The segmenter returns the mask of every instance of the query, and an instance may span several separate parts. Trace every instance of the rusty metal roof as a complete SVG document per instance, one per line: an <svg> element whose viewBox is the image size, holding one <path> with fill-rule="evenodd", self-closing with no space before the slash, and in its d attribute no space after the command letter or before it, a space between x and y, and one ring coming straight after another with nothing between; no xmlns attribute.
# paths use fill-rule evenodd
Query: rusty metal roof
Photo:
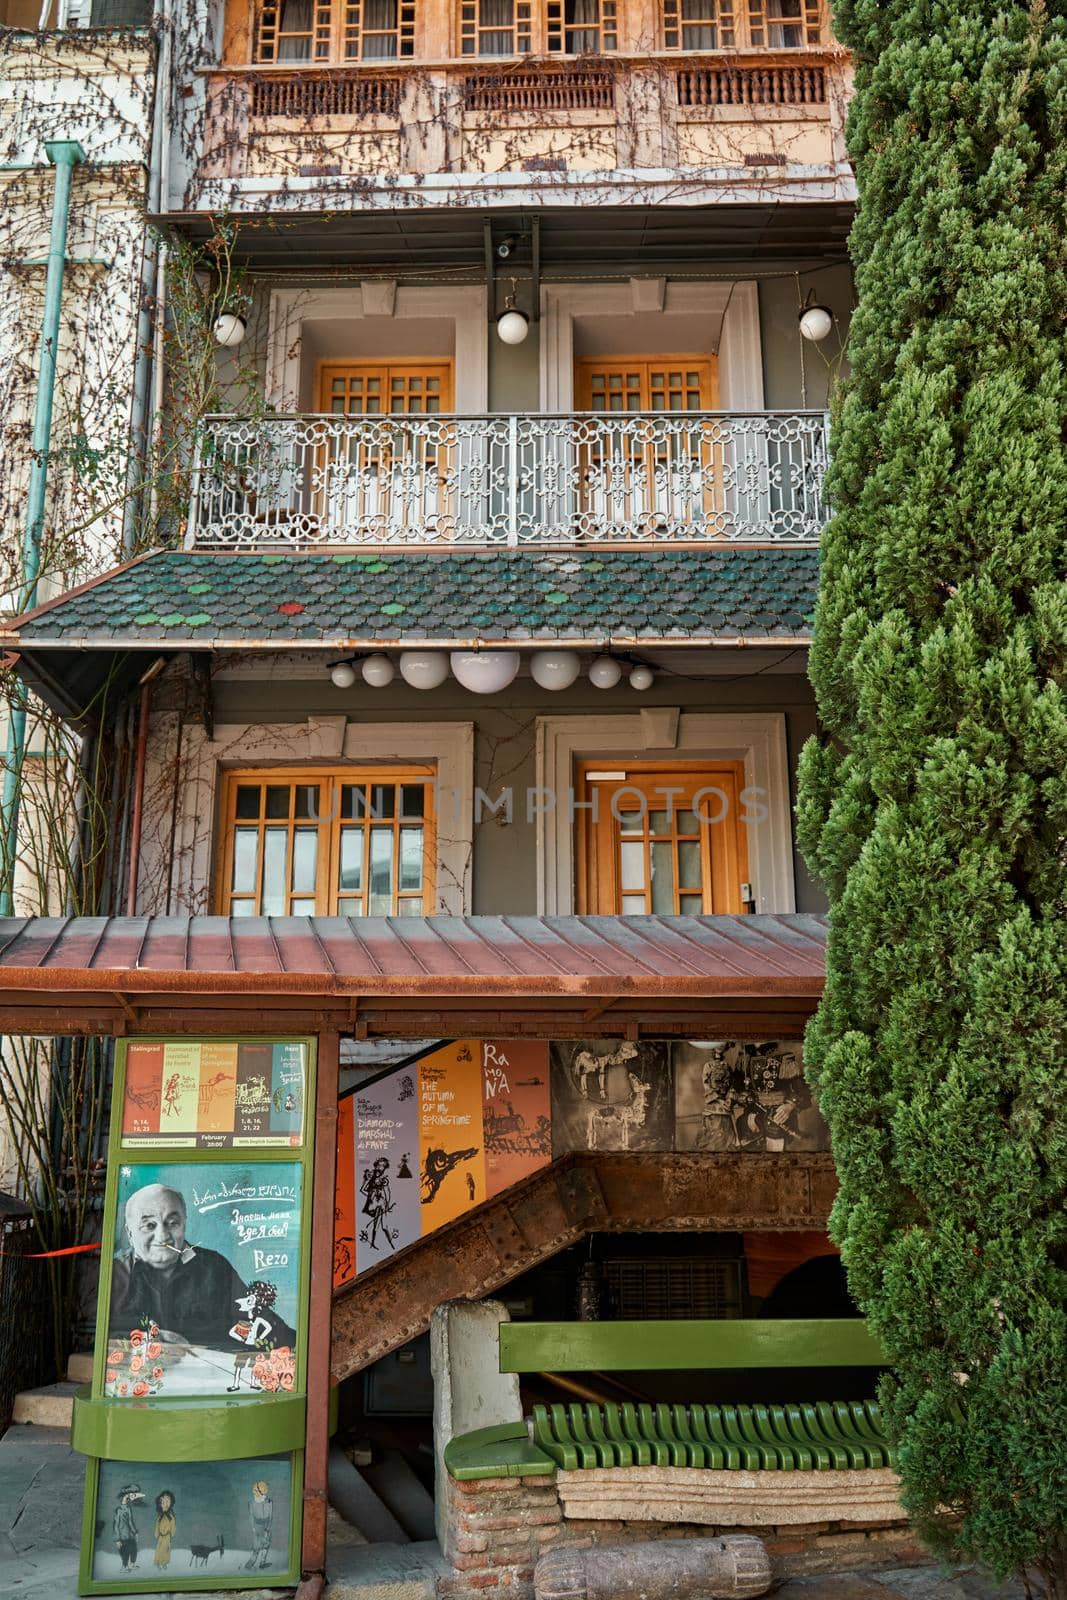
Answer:
<svg viewBox="0 0 1067 1600"><path fill-rule="evenodd" d="M818 997L823 988L826 920L814 915L680 917L554 917L508 916L372 918L227 918L223 917L41 918L0 920L0 994L21 991L136 995L347 996L765 996Z"/></svg>

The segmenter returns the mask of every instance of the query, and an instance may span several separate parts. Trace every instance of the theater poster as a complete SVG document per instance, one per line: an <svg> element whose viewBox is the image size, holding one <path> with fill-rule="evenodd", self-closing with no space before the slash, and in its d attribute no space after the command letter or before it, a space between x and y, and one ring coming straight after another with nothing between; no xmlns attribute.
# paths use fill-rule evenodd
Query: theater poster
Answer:
<svg viewBox="0 0 1067 1600"><path fill-rule="evenodd" d="M297 1331L300 1300L302 1169L298 1161L215 1161L121 1164L118 1176L109 1295L105 1397L135 1401L157 1396L225 1395L260 1396L303 1388L303 1375L297 1368Z"/></svg>
<svg viewBox="0 0 1067 1600"><path fill-rule="evenodd" d="M306 1041L169 1040L165 1041L131 1041L127 1046L121 1137L123 1148L216 1150L272 1147L298 1147L302 1144L307 1086L308 1048Z"/></svg>

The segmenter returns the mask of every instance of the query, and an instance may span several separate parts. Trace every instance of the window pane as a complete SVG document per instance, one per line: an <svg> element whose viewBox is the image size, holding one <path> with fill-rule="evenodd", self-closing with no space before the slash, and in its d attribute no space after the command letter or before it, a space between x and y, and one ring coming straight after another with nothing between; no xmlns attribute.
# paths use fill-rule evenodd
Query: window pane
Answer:
<svg viewBox="0 0 1067 1600"><path fill-rule="evenodd" d="M266 790L266 803L265 814L267 818L276 819L288 819L290 812L290 800L291 790L288 785L267 785Z"/></svg>
<svg viewBox="0 0 1067 1600"><path fill-rule="evenodd" d="M406 784L401 787L401 817L406 818L422 818L425 813L425 787L421 784Z"/></svg>
<svg viewBox="0 0 1067 1600"><path fill-rule="evenodd" d="M702 886L701 850L699 840L679 841L678 853L679 884L681 888L699 890Z"/></svg>
<svg viewBox="0 0 1067 1600"><path fill-rule="evenodd" d="M650 832L655 835L670 835L672 831L672 814L665 811L653 811L650 816Z"/></svg>
<svg viewBox="0 0 1067 1600"><path fill-rule="evenodd" d="M316 912L316 904L314 899L294 899L291 904L291 914L295 916L313 916Z"/></svg>
<svg viewBox="0 0 1067 1600"><path fill-rule="evenodd" d="M676 813L676 826L678 834L699 834L700 830L699 820L694 812L690 810L686 810Z"/></svg>
<svg viewBox="0 0 1067 1600"><path fill-rule="evenodd" d="M339 886L340 890L362 893L363 835L363 827L348 827L342 830L340 837L340 863Z"/></svg>
<svg viewBox="0 0 1067 1600"><path fill-rule="evenodd" d="M309 828L301 828L294 831L291 877L291 890L295 893L314 894L316 886L317 850L317 829Z"/></svg>
<svg viewBox="0 0 1067 1600"><path fill-rule="evenodd" d="M320 816L319 801L319 785L297 785L295 791L295 797L294 816L299 819L308 818L318 820Z"/></svg>
<svg viewBox="0 0 1067 1600"><path fill-rule="evenodd" d="M684 915L700 915L703 911L703 900L701 895L690 895L680 895L680 912Z"/></svg>
<svg viewBox="0 0 1067 1600"><path fill-rule="evenodd" d="M620 833L639 833L643 832L644 812L640 810L631 812L623 812L619 822ZM607 800L607 796L603 795L602 799Z"/></svg>
<svg viewBox="0 0 1067 1600"><path fill-rule="evenodd" d="M395 815L396 785L373 785L371 789L371 815L376 820L382 820L391 818Z"/></svg>
<svg viewBox="0 0 1067 1600"><path fill-rule="evenodd" d="M231 903L229 914L233 917L247 917L256 915L255 901L249 899L243 900L236 900Z"/></svg>
<svg viewBox="0 0 1067 1600"><path fill-rule="evenodd" d="M387 916L393 913L393 863L394 835L391 827L374 827L371 831L370 864L370 882L369 913L373 916Z"/></svg>
<svg viewBox="0 0 1067 1600"><path fill-rule="evenodd" d="M264 832L264 862L261 907L263 915L284 915L286 910L286 884L285 880L288 837L288 830L283 828L267 828Z"/></svg>
<svg viewBox="0 0 1067 1600"><path fill-rule="evenodd" d="M643 889L645 884L645 860L644 845L642 841L623 841L620 846L621 885L623 890Z"/></svg>
<svg viewBox="0 0 1067 1600"><path fill-rule="evenodd" d="M415 897L398 900L397 914L401 916L416 916L422 914L422 900Z"/></svg>
<svg viewBox="0 0 1067 1600"><path fill-rule="evenodd" d="M340 816L343 818L362 819L365 814L365 796L363 786L347 784L341 786Z"/></svg>
<svg viewBox="0 0 1067 1600"><path fill-rule="evenodd" d="M673 846L668 842L657 842L651 846L651 906L653 913L669 915L674 913L674 875Z"/></svg>
<svg viewBox="0 0 1067 1600"><path fill-rule="evenodd" d="M236 794L235 815L236 819L257 819L260 814L260 787L256 785L238 785Z"/></svg>
<svg viewBox="0 0 1067 1600"><path fill-rule="evenodd" d="M258 861L258 828L238 828L234 831L234 852L232 882L231 887L233 892L246 892L254 894L256 889L256 877Z"/></svg>
<svg viewBox="0 0 1067 1600"><path fill-rule="evenodd" d="M401 890L417 890L422 888L423 829L406 827L400 829L400 879L399 886Z"/></svg>
<svg viewBox="0 0 1067 1600"><path fill-rule="evenodd" d="M622 915L645 914L645 899L643 894L639 895L623 895L622 900Z"/></svg>

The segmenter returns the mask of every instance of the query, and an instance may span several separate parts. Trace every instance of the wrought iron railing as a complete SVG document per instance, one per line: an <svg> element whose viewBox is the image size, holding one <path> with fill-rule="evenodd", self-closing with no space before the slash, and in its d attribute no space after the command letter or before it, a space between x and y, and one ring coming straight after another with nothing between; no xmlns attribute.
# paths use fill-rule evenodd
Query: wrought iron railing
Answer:
<svg viewBox="0 0 1067 1600"><path fill-rule="evenodd" d="M268 416L256 419L221 416L208 418L200 434L188 536L190 548L219 549L365 544L506 546L683 541L816 541L825 522L826 414L808 411L796 413L651 413L502 416Z"/></svg>

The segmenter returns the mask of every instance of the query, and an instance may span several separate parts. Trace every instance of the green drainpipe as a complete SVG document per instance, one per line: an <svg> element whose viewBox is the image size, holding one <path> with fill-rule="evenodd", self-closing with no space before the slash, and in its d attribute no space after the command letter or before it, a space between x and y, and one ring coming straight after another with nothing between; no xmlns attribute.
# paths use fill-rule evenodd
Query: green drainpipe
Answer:
<svg viewBox="0 0 1067 1600"><path fill-rule="evenodd" d="M67 239L73 167L86 158L81 145L73 140L45 143L46 155L56 168L41 337L39 370L33 426L25 528L22 546L20 611L32 608L36 602L43 528ZM3 842L0 916L12 916L19 816L19 786L25 749L26 711L24 700L10 708L0 820Z"/></svg>

